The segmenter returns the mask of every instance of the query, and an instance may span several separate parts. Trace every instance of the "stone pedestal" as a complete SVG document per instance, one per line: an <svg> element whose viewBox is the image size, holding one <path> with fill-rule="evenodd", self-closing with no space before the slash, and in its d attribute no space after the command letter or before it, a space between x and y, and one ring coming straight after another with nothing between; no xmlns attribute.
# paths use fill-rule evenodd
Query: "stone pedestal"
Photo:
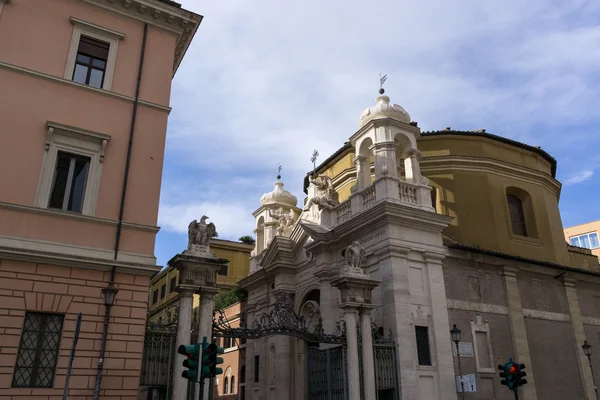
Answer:
<svg viewBox="0 0 600 400"><path fill-rule="evenodd" d="M346 324L347 356L348 385L349 391L349 400L358 400L362 398L366 400L376 399L373 351L372 346L370 309L374 307L372 299L372 290L379 285L379 281L371 280L368 275L355 273L351 275L346 272L347 268L341 276L331 281L331 284L339 289L341 293L341 302L340 306L344 311L344 316ZM360 387L359 364L357 334L357 321L356 314L357 310L361 310L362 340L362 357L364 382L364 396L361 397Z"/></svg>
<svg viewBox="0 0 600 400"><path fill-rule="evenodd" d="M223 266L229 264L227 259L218 258L210 252L209 248L205 246L193 247L173 257L168 264L179 270L179 283L176 290L180 293L178 319L177 346L191 343L191 329L193 301L192 296L195 292L206 293L201 297L200 318L200 329L197 342L202 342L202 337L206 336L208 341L211 342L212 320L212 299L218 291L216 287L216 273ZM183 356L176 356L173 380L173 400L186 400L188 381L181 376ZM195 393L198 394L199 385L196 385ZM202 300L204 297L204 305Z"/></svg>

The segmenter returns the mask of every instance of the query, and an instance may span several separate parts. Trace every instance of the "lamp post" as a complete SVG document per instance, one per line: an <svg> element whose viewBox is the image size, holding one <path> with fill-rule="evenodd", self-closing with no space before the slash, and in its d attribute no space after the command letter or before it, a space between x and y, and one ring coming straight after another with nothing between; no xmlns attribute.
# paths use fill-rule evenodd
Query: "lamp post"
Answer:
<svg viewBox="0 0 600 400"><path fill-rule="evenodd" d="M582 346L582 349L584 353L587 357L588 359L591 372L594 386L596 400L598 400L598 390L596 384L593 370L591 360L592 349L592 345L588 344L587 339Z"/></svg>
<svg viewBox="0 0 600 400"><path fill-rule="evenodd" d="M450 331L452 340L455 344L456 348L458 363L459 372L461 389L461 398L464 400L464 384L462 375L461 362L460 357L459 344L461 337L461 330L457 328L456 324L454 324L452 329Z"/></svg>
<svg viewBox="0 0 600 400"><path fill-rule="evenodd" d="M114 303L115 297L119 290L114 287L113 280L111 279L109 286L101 290L104 296L105 314L104 327L101 345L99 361L98 362L97 373L93 396L93 400L98 400L99 396L100 386L104 359L106 347L107 336L109 321L110 314L110 310Z"/></svg>

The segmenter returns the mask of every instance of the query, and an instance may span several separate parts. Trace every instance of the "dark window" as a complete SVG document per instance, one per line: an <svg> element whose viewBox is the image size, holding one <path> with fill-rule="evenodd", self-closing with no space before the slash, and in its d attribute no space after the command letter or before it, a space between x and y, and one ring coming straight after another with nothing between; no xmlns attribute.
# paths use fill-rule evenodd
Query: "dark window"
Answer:
<svg viewBox="0 0 600 400"><path fill-rule="evenodd" d="M431 200L432 206L437 213L436 202L437 204L437 193L436 188L432 187L431 194Z"/></svg>
<svg viewBox="0 0 600 400"><path fill-rule="evenodd" d="M507 193L507 200L509 211L511 224L512 228L512 232L516 235L524 236L528 236L527 231L524 212L522 203L520 199L516 196Z"/></svg>
<svg viewBox="0 0 600 400"><path fill-rule="evenodd" d="M254 382L257 383L259 382L259 370L260 364L259 357L257 354L254 359Z"/></svg>
<svg viewBox="0 0 600 400"><path fill-rule="evenodd" d="M224 338L223 341L223 346L224 348L228 348L233 347L233 339L231 338Z"/></svg>
<svg viewBox="0 0 600 400"><path fill-rule="evenodd" d="M28 312L25 317L19 350L12 383L12 387L31 388L51 388L53 385L53 381L60 343L63 324L63 315L39 313L30 313Z"/></svg>
<svg viewBox="0 0 600 400"><path fill-rule="evenodd" d="M175 291L177 283L177 279L176 277L172 277L170 283L170 293L176 292Z"/></svg>
<svg viewBox="0 0 600 400"><path fill-rule="evenodd" d="M228 275L228 265L222 265L219 271L218 272L219 275L226 276Z"/></svg>
<svg viewBox="0 0 600 400"><path fill-rule="evenodd" d="M244 384L245 383L246 371L245 365L243 365L240 370L240 384Z"/></svg>
<svg viewBox="0 0 600 400"><path fill-rule="evenodd" d="M428 327L422 326L415 326L416 341L417 347L418 359L419 365L429 366L432 365L430 348Z"/></svg>
<svg viewBox="0 0 600 400"><path fill-rule="evenodd" d="M227 377L225 377L224 382L224 387L223 394L228 394L228 382L229 382Z"/></svg>
<svg viewBox="0 0 600 400"><path fill-rule="evenodd" d="M154 290L153 295L153 297L152 304L156 304L158 301L158 290Z"/></svg>
<svg viewBox="0 0 600 400"><path fill-rule="evenodd" d="M161 287L161 299L164 299L166 295L166 284L163 284Z"/></svg>
<svg viewBox="0 0 600 400"><path fill-rule="evenodd" d="M230 385L230 392L231 394L235 393L235 376L231 376Z"/></svg>
<svg viewBox="0 0 600 400"><path fill-rule="evenodd" d="M110 44L82 36L81 36L77 55L73 73L73 81L84 84L96 87L101 88L104 80L107 60Z"/></svg>
<svg viewBox="0 0 600 400"><path fill-rule="evenodd" d="M85 189L90 162L89 158L58 151L57 160L53 180L51 194L48 207L60 209L67 211L81 212L83 204Z"/></svg>

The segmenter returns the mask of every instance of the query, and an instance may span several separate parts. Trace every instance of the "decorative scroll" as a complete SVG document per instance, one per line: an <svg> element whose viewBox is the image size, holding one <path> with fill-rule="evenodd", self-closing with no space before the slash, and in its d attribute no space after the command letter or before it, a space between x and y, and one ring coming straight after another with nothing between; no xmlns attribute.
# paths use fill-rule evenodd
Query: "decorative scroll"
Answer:
<svg viewBox="0 0 600 400"><path fill-rule="evenodd" d="M273 308L268 312L257 315L251 327L247 327L247 316L244 312L240 316L240 327L232 327L222 311L215 313L213 320L213 335L217 337L225 337L249 339L256 339L267 336L276 335L284 335L297 337L313 343L346 343L346 328L344 320L336 322L336 333L325 333L323 327L323 321L320 316L315 323L307 321L303 316L299 315L294 311L290 296L286 294L278 294Z"/></svg>

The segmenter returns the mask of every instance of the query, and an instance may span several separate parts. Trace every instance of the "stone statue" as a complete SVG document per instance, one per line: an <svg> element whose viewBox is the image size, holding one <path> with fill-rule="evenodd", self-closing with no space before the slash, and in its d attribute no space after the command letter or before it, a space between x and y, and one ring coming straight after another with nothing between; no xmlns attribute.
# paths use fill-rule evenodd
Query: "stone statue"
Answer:
<svg viewBox="0 0 600 400"><path fill-rule="evenodd" d="M292 227L296 220L297 216L293 209L291 209L287 212L281 207L274 213L269 209L269 215L278 221L278 226L276 232L276 236L280 236L284 235L285 231Z"/></svg>
<svg viewBox="0 0 600 400"><path fill-rule="evenodd" d="M331 178L325 175L319 175L315 178L310 177L310 183L315 184L316 191L314 197L310 199L303 211L309 211L311 207L314 204L318 205L320 211L324 208L331 209L339 204L339 197L336 191L334 190Z"/></svg>
<svg viewBox="0 0 600 400"><path fill-rule="evenodd" d="M206 221L209 218L206 216L202 216L200 222L193 220L188 227L188 244L187 251L194 253L208 253L210 240L213 237L217 236L215 224L211 223L207 224Z"/></svg>
<svg viewBox="0 0 600 400"><path fill-rule="evenodd" d="M366 259L366 254L365 249L361 247L359 242L355 241L353 244L347 247L344 253L345 261L346 261L345 272L346 274L355 275L366 276L363 266Z"/></svg>

